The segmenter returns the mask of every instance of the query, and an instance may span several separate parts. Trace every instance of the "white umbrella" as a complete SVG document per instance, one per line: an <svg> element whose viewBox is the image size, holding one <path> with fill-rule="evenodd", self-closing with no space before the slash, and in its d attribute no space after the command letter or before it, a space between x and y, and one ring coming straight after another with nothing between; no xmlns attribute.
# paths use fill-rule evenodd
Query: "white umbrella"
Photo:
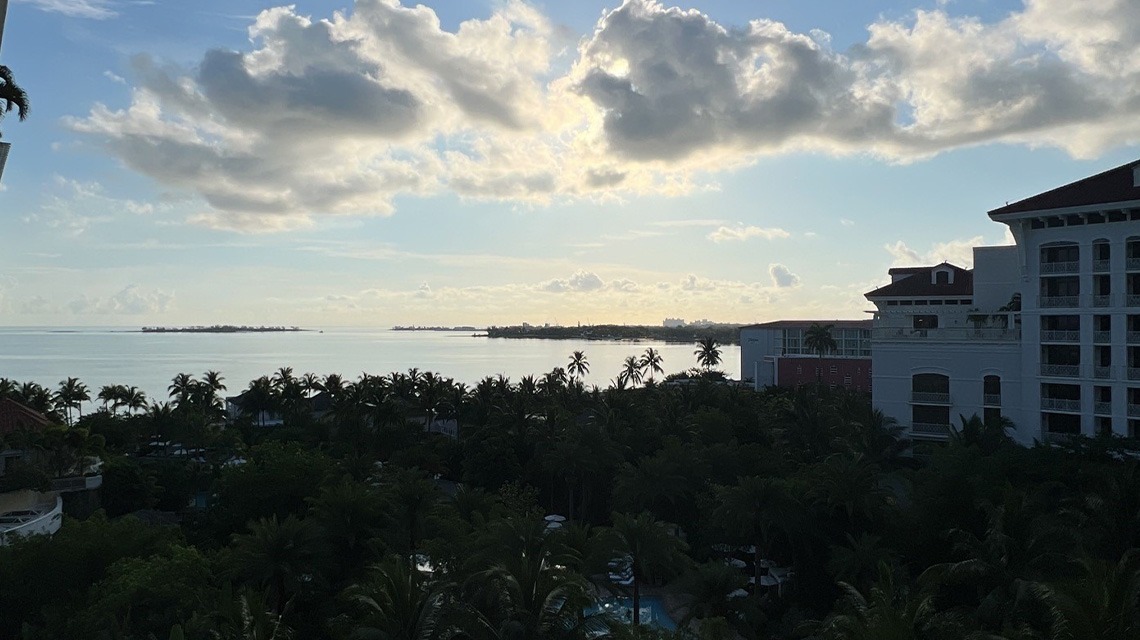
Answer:
<svg viewBox="0 0 1140 640"><path fill-rule="evenodd" d="M561 515L556 514L547 515L544 519L548 522L562 522L566 521L566 517Z"/></svg>

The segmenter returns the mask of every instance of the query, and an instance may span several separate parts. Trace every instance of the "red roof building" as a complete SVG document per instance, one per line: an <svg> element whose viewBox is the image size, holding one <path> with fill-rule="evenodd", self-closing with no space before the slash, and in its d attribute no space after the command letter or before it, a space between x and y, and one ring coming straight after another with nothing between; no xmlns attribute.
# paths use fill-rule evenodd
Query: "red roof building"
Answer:
<svg viewBox="0 0 1140 640"><path fill-rule="evenodd" d="M0 436L19 431L29 429L39 430L51 425L52 421L42 414L9 398L2 398L0 402Z"/></svg>

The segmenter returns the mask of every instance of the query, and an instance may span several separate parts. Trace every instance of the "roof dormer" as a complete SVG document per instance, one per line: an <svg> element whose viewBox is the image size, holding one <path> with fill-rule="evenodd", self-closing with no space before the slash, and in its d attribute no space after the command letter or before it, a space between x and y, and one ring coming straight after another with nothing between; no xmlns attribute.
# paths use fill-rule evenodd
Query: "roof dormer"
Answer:
<svg viewBox="0 0 1140 640"><path fill-rule="evenodd" d="M955 269L949 264L944 262L930 270L931 285L952 285L954 282Z"/></svg>

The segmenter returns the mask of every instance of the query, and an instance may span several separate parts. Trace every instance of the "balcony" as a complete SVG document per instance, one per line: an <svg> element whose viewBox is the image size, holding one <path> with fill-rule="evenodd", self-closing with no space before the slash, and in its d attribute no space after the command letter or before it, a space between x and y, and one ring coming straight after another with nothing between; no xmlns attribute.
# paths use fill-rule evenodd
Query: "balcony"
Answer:
<svg viewBox="0 0 1140 640"><path fill-rule="evenodd" d="M1110 364L1109 366L1094 366L1093 371L1093 377L1097 379L1112 379L1114 376L1114 372L1113 368Z"/></svg>
<svg viewBox="0 0 1140 640"><path fill-rule="evenodd" d="M1111 331L1094 331L1093 336L1093 342L1102 344L1111 342Z"/></svg>
<svg viewBox="0 0 1140 640"><path fill-rule="evenodd" d="M1039 308L1075 308L1079 306L1079 296L1073 295L1069 296L1039 296Z"/></svg>
<svg viewBox="0 0 1140 640"><path fill-rule="evenodd" d="M933 329L915 329L908 327L880 327L872 330L872 339L876 341L922 341L949 342L960 341L964 342L985 341L1016 342L1020 340L1020 329L984 328L954 327Z"/></svg>
<svg viewBox="0 0 1140 640"><path fill-rule="evenodd" d="M927 436L942 437L948 437L950 432L950 425L946 424L912 423L911 428L912 434Z"/></svg>
<svg viewBox="0 0 1140 640"><path fill-rule="evenodd" d="M0 546L4 546L19 537L42 534L52 534L59 530L62 522L62 498L57 496L54 503L48 502L30 505L25 509L10 511L0 514Z"/></svg>
<svg viewBox="0 0 1140 640"><path fill-rule="evenodd" d="M1001 407L1001 394L984 394L983 399L983 405L987 407Z"/></svg>
<svg viewBox="0 0 1140 640"><path fill-rule="evenodd" d="M1074 378L1080 376L1080 365L1043 364L1040 369L1042 377L1059 377Z"/></svg>
<svg viewBox="0 0 1140 640"><path fill-rule="evenodd" d="M1135 257L1131 257L1126 260L1126 270L1131 271L1140 271L1140 258Z"/></svg>
<svg viewBox="0 0 1140 640"><path fill-rule="evenodd" d="M1050 398L1041 398L1041 409L1044 411L1057 411L1077 413L1081 411L1081 400Z"/></svg>
<svg viewBox="0 0 1140 640"><path fill-rule="evenodd" d="M1041 330L1041 342L1055 342L1080 343L1080 332L1075 330Z"/></svg>
<svg viewBox="0 0 1140 640"><path fill-rule="evenodd" d="M1127 380L1140 380L1140 368L1132 367L1127 368Z"/></svg>
<svg viewBox="0 0 1140 640"><path fill-rule="evenodd" d="M1131 403L1127 405L1127 415L1130 417L1140 417L1140 404L1131 404Z"/></svg>
<svg viewBox="0 0 1140 640"><path fill-rule="evenodd" d="M941 405L950 405L950 394L938 392L924 392L912 391L911 398L911 404Z"/></svg>
<svg viewBox="0 0 1140 640"><path fill-rule="evenodd" d="M1053 444L1065 444L1076 438L1081 434L1075 433L1048 432L1047 431L1043 433L1043 438L1045 442Z"/></svg>
<svg viewBox="0 0 1140 640"><path fill-rule="evenodd" d="M1093 260L1092 265L1092 269L1093 273L1106 273L1110 271L1110 259L1103 259L1101 260Z"/></svg>
<svg viewBox="0 0 1140 640"><path fill-rule="evenodd" d="M1114 296L1111 294L1104 294L1102 295L1093 295L1091 301L1093 307L1109 307L1113 306L1113 300Z"/></svg>
<svg viewBox="0 0 1140 640"><path fill-rule="evenodd" d="M1042 275L1051 274L1075 274L1080 272L1080 267L1079 261L1066 261L1062 262L1044 262L1040 264L1040 272Z"/></svg>
<svg viewBox="0 0 1140 640"><path fill-rule="evenodd" d="M1140 295L1136 294L1130 294L1126 296L1126 306L1131 307L1140 307Z"/></svg>
<svg viewBox="0 0 1140 640"><path fill-rule="evenodd" d="M1112 411L1112 402L1094 402L1094 414L1099 415L1111 415Z"/></svg>
<svg viewBox="0 0 1140 640"><path fill-rule="evenodd" d="M102 485L102 475L91 475L89 476L79 476L53 479L51 482L51 490L59 492L73 492L97 489Z"/></svg>
<svg viewBox="0 0 1140 640"><path fill-rule="evenodd" d="M1127 344L1140 344L1140 331L1128 331L1126 335Z"/></svg>

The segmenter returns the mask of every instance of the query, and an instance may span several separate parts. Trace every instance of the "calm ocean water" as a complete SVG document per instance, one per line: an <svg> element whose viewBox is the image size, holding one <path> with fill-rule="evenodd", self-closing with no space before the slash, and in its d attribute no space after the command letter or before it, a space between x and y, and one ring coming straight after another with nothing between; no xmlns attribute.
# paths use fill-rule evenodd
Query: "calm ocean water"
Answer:
<svg viewBox="0 0 1140 640"><path fill-rule="evenodd" d="M660 350L666 374L695 366L694 345L653 342L488 339L471 337L468 333L432 332L399 332L373 328L342 328L294 333L179 334L145 334L129 328L0 328L0 376L20 381L34 381L54 389L65 377L76 376L95 393L101 385L118 384L138 386L151 398L165 399L171 378L180 371L199 375L210 369L222 372L230 395L247 386L249 381L285 366L292 367L296 376L309 372L322 376L335 372L352 381L363 372L380 375L412 368L433 371L472 385L485 376L503 374L515 381L526 374L540 375L558 366L566 367L571 351L584 350L591 367L585 383L605 386L619 374L626 356L640 356L648 346ZM722 369L732 377L739 377L739 346L722 347Z"/></svg>

